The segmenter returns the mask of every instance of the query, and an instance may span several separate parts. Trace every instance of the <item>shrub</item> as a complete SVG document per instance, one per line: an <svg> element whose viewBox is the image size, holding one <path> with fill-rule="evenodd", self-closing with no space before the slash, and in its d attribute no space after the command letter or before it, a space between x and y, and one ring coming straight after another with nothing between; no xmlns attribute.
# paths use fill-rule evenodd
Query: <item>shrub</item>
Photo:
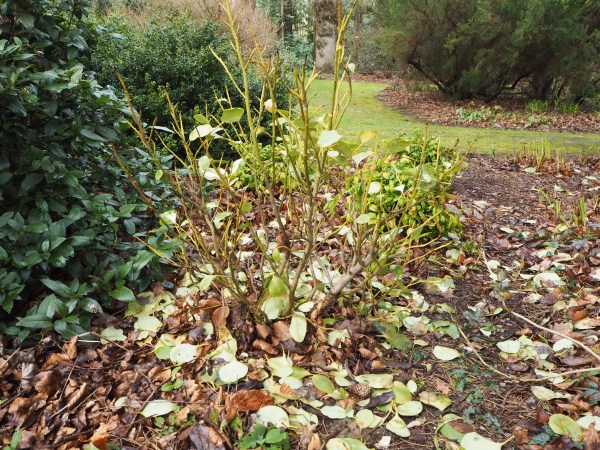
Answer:
<svg viewBox="0 0 600 450"><path fill-rule="evenodd" d="M112 15L101 20L101 24L114 38L100 40L93 50L94 64L100 82L121 87L114 70L121 75L135 106L141 110L146 121L150 123L156 121L157 125L169 126L171 118L166 103L166 92L172 101L177 104L187 129L193 126L193 116L198 113L216 113L220 108L221 99L226 98L235 105L241 103L241 97L230 81L223 67L214 55L230 62L232 56L228 35L219 24L206 21L199 24L183 12L169 16L166 20L150 22L146 27L136 26L122 16ZM258 106L257 100L261 94L261 84L254 73L248 73L253 105ZM277 101L284 107L286 98L280 94ZM239 70L232 75L239 77ZM225 157L233 157L230 151ZM225 151L223 145L218 150Z"/></svg>
<svg viewBox="0 0 600 450"><path fill-rule="evenodd" d="M385 30L385 45L388 53L416 69L438 86L441 91L454 98L484 97L489 100L521 84L534 99L549 99L557 95L567 95L576 99L598 93L597 74L600 52L598 27L600 12L594 3L584 0L500 0L491 2L484 0L430 0L418 2L410 0L381 0L380 11Z"/></svg>
<svg viewBox="0 0 600 450"><path fill-rule="evenodd" d="M461 226L459 219L444 204L449 200L450 183L462 166L460 158L455 149L441 146L438 142L423 135L419 131L410 135L406 135L383 144L388 149L373 165L368 164L356 173L348 185L351 198L361 198L367 190L368 209L373 216L384 213L394 217L386 226L392 227L404 227L407 233L411 233L416 241L425 242L440 237L447 237L460 232ZM399 210L403 213L394 216Z"/></svg>
<svg viewBox="0 0 600 450"><path fill-rule="evenodd" d="M278 109L271 99L278 83L276 63L257 50L252 61L264 71L264 93L259 109L252 108L250 85L231 80L244 95L243 107L224 108L217 116L196 116L198 124L189 134L180 121L174 130L186 153L179 167L169 172L157 167L168 179L179 201L179 207L161 215L162 226L156 233L175 246L171 258L178 267L184 267L200 291L211 287L219 291L223 302L258 320L272 321L291 316L299 325L293 339L302 342L307 332L307 312L315 323L322 319L321 314L333 301L350 301L357 291L369 291L376 285L378 292L399 295L405 288L402 283L404 270L416 257L412 248L436 241L437 236L425 240L423 230L442 213L421 221L413 227L398 225L425 201L445 190L458 161L444 155L447 150L434 146L428 149L426 139L409 146L404 155L411 160L410 181L398 195L407 201L395 200L397 207L383 202L372 189L357 188L348 202L348 183L360 179L359 186L370 186L380 175L383 184L384 172L377 169L383 149L376 133L367 131L358 138L345 138L335 131L350 101L349 95L341 96L340 87L348 72L342 69L344 50L339 39L336 48L332 106L326 115L315 117L307 90L318 75L297 70L290 92L296 103L291 110ZM227 166L211 157L211 147L218 137L236 147L242 158ZM148 138L146 129L133 111L135 129L150 154L157 155L164 151L164 143ZM242 72L249 69L235 34L233 44ZM252 185L239 187L242 165L248 165ZM259 136L268 133L269 146L261 145ZM257 124L268 118L268 129L262 130ZM229 13L229 26L233 31L237 25ZM386 275L390 282L385 286L377 280ZM177 109L170 103L172 117L178 117Z"/></svg>
<svg viewBox="0 0 600 450"><path fill-rule="evenodd" d="M86 2L40 0L35 2L6 1L2 3L0 28L4 39L0 42L0 205L0 328L4 333L25 338L29 330L53 327L64 336L82 333L89 325L91 320L111 299L132 300L134 295L125 285L126 280L136 287L146 287L152 279L141 271L155 258L140 246L126 243L123 237L140 230L141 217L146 208L131 191L114 159L109 143L118 144L127 125L122 119L123 103L112 90L98 85L94 73L84 68L88 58L87 40L93 38L93 31L85 24ZM143 187L151 192L151 182L143 179L145 159L138 153L137 167ZM37 299L43 299L39 305L28 310ZM14 318L19 319L16 326L10 325Z"/></svg>

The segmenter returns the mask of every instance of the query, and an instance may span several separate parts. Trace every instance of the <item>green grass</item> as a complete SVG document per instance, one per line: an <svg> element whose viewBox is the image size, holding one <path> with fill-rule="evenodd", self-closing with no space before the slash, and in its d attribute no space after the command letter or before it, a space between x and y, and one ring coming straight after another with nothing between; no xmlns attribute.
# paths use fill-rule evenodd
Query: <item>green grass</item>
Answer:
<svg viewBox="0 0 600 450"><path fill-rule="evenodd" d="M523 130L501 130L454 126L428 125L428 135L440 137L444 145L453 145L458 141L460 148L468 148L469 143L474 141L473 150L481 153L510 152L528 147L532 147L545 145L549 150L570 153L600 154L600 134L596 133L577 134L573 133L546 132ZM365 130L373 130L379 132L383 138L392 138L403 132L411 132L416 129L424 129L426 124L392 109L386 107L377 99L379 92L387 86L380 83L353 82L353 96L349 107L340 127L340 133L356 135ZM314 94L313 104L317 107L323 107L325 112L330 105L332 81L326 80L316 80L311 87L311 94Z"/></svg>

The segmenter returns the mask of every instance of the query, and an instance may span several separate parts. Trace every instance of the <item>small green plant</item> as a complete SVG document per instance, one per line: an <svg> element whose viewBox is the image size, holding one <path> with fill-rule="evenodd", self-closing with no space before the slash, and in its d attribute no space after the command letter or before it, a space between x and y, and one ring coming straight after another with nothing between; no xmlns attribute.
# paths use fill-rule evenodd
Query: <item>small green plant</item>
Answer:
<svg viewBox="0 0 600 450"><path fill-rule="evenodd" d="M489 107L485 106L481 106L479 110L467 108L458 108L456 111L459 121L471 122L486 121L492 121L501 110L500 106L496 105L493 109Z"/></svg>
<svg viewBox="0 0 600 450"><path fill-rule="evenodd" d="M526 106L526 111L536 114L543 114L547 112L548 112L550 104L547 100L534 99L530 101L529 101Z"/></svg>
<svg viewBox="0 0 600 450"><path fill-rule="evenodd" d="M575 102L563 101L565 102L561 102L557 105L557 109L561 112L565 114L573 115L577 115L580 111L580 107L579 103Z"/></svg>
<svg viewBox="0 0 600 450"><path fill-rule="evenodd" d="M236 448L242 450L253 449L276 450L289 450L290 448L289 436L287 432L281 430L275 427L270 427L268 428L261 424L256 424L253 429L251 434L245 436L237 443Z"/></svg>
<svg viewBox="0 0 600 450"><path fill-rule="evenodd" d="M10 444L7 446L3 447L3 450L16 450L19 448L19 444L20 444L23 437L23 432L19 429L17 429L12 436Z"/></svg>

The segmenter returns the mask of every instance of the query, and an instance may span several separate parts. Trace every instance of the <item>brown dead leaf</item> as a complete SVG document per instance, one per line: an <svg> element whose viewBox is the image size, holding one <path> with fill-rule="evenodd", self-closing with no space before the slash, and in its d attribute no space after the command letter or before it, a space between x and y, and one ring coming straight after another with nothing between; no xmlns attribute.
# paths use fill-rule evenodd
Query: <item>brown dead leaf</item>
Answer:
<svg viewBox="0 0 600 450"><path fill-rule="evenodd" d="M8 411L11 416L9 422L9 424L15 427L21 427L30 414L33 414L34 410L30 407L32 402L31 398L17 397L11 404Z"/></svg>
<svg viewBox="0 0 600 450"><path fill-rule="evenodd" d="M189 436L190 444L190 449L195 450L226 450L227 446L225 444L227 441L218 431L213 428L197 422L190 430Z"/></svg>
<svg viewBox="0 0 600 450"><path fill-rule="evenodd" d="M302 428L302 432L298 444L298 448L302 450L320 450L320 441L317 434L315 433L316 425L309 425ZM318 447L315 440L315 435L318 441Z"/></svg>
<svg viewBox="0 0 600 450"><path fill-rule="evenodd" d="M580 357L574 356L567 356L560 358L561 362L566 365L570 367L574 367L586 365L596 362L595 361L594 357L590 355Z"/></svg>
<svg viewBox="0 0 600 450"><path fill-rule="evenodd" d="M69 358L71 360L75 359L77 355L77 344L78 338L77 336L73 336L69 341L69 342L65 344L63 348L64 352Z"/></svg>
<svg viewBox="0 0 600 450"><path fill-rule="evenodd" d="M219 329L223 325L224 325L226 320L229 315L230 310L227 305L223 305L215 310L212 314L212 322L215 329Z"/></svg>
<svg viewBox="0 0 600 450"><path fill-rule="evenodd" d="M256 331L258 335L261 339L266 339L272 332L271 328L268 326L264 324L256 324Z"/></svg>
<svg viewBox="0 0 600 450"><path fill-rule="evenodd" d="M242 390L231 395L226 398L226 404L225 408L227 421L230 422L240 412L256 411L263 406L273 404L273 399L269 394L265 392L257 390Z"/></svg>
<svg viewBox="0 0 600 450"><path fill-rule="evenodd" d="M522 445L528 443L530 439L529 432L526 428L518 427L516 427L513 433L515 437L517 444Z"/></svg>
<svg viewBox="0 0 600 450"><path fill-rule="evenodd" d="M575 405L573 404L561 403L557 403L556 407L557 406L563 410L565 411L574 412L578 411L579 408Z"/></svg>
<svg viewBox="0 0 600 450"><path fill-rule="evenodd" d="M293 338L292 337L289 330L289 324L284 321L278 321L274 323L273 322L273 326L274 336L281 341L289 340Z"/></svg>
<svg viewBox="0 0 600 450"><path fill-rule="evenodd" d="M584 433L583 443L584 445L584 450L596 450L600 449L600 436L598 432L595 428L594 424L590 424L588 428Z"/></svg>
<svg viewBox="0 0 600 450"><path fill-rule="evenodd" d="M319 450L322 446L320 438L318 434L314 434L311 438L311 439L307 448L307 450Z"/></svg>
<svg viewBox="0 0 600 450"><path fill-rule="evenodd" d="M190 406L186 406L181 409L181 410L174 414L172 414L172 416L175 422L179 425L180 425L186 422L188 418L188 416L190 412Z"/></svg>
<svg viewBox="0 0 600 450"><path fill-rule="evenodd" d="M445 395L449 395L451 391L451 390L447 383L438 378L435 378L435 389L439 392Z"/></svg>
<svg viewBox="0 0 600 450"><path fill-rule="evenodd" d="M464 434L470 433L475 431L475 427L473 425L466 422L462 420L455 420L450 423L451 427L460 432Z"/></svg>
<svg viewBox="0 0 600 450"><path fill-rule="evenodd" d="M274 347L270 344L260 339L255 339L252 344L252 348L256 349L257 350L261 350L267 353L272 355L276 355L280 352Z"/></svg>
<svg viewBox="0 0 600 450"><path fill-rule="evenodd" d="M40 373L34 377L34 389L41 394L43 398L47 398L59 388L61 382L61 378L60 373L56 370L48 370Z"/></svg>
<svg viewBox="0 0 600 450"><path fill-rule="evenodd" d="M42 368L42 370L46 370L51 367L59 363L62 363L70 361L71 359L67 354L63 353L55 353L50 356L47 361Z"/></svg>
<svg viewBox="0 0 600 450"><path fill-rule="evenodd" d="M89 442L100 450L106 450L108 442L109 437L108 430L108 425L105 423L100 423L100 425L94 432Z"/></svg>

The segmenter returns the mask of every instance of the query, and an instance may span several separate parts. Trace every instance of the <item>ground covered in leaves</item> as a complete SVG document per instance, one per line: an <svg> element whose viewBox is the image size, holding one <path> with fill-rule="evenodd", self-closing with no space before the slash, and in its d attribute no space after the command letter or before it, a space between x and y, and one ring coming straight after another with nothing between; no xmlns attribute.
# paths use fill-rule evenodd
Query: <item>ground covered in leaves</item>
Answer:
<svg viewBox="0 0 600 450"><path fill-rule="evenodd" d="M63 342L48 334L36 348L21 348L3 339L0 356L0 444L22 448L275 449L445 448L475 450L510 448L537 450L600 449L600 342L600 162L596 160L553 161L522 156L502 159L474 156L455 181L452 207L465 223L465 238L423 258L411 267L412 276L424 280L402 298L388 298L374 305L363 303L333 307L320 323L308 323L308 333L299 321L282 320L269 325L250 322L242 309L224 306L216 295L181 279L170 292L158 284L125 310L98 323L95 332Z"/></svg>
<svg viewBox="0 0 600 450"><path fill-rule="evenodd" d="M488 103L481 99L464 100L452 102L434 87L424 83L418 83L397 79L387 80L390 86L381 93L380 98L386 106L397 109L422 121L436 124L470 126L481 128L516 129L516 130L529 129L544 131L600 133L600 113L590 105L554 105L550 102L530 102L526 96L501 96Z"/></svg>

